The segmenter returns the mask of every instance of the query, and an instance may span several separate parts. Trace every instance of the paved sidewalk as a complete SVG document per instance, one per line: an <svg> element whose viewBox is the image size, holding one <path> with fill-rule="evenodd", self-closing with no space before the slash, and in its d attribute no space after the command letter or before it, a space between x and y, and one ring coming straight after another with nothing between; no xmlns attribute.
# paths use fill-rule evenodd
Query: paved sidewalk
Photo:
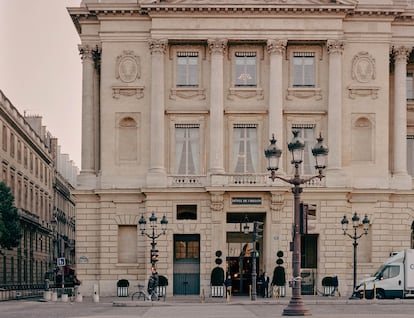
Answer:
<svg viewBox="0 0 414 318"><path fill-rule="evenodd" d="M206 297L203 299L197 296L170 296L172 297L167 297L165 301L162 299L154 302L135 299L131 301L131 297L115 297L101 298L100 302L111 302L115 306L138 306L146 304L152 306L159 306L175 304L192 304L190 303L221 304L259 305L272 304L287 305L290 301L290 297L272 298L265 298L259 297L254 301L247 296L233 296L229 302L225 298L219 297ZM414 304L414 299L384 299L380 300L374 299L350 299L344 296L340 297L311 296L304 295L302 298L304 303L310 305L327 305L331 304L354 305L381 304L393 305L402 304Z"/></svg>
<svg viewBox="0 0 414 318"><path fill-rule="evenodd" d="M254 302L248 297L232 297L231 301L227 302L225 298L207 298L202 301L199 297L193 296L174 296L167 298L165 302L161 300L153 302L140 300L122 299L124 297L105 298L101 301L107 301L112 303L112 307L122 310L122 307L147 309L141 317L146 318L174 317L185 318L271 318L283 317L283 311L287 306L291 297L287 297L276 299L267 299L259 297ZM414 299L376 300L366 300L350 299L342 297L303 296L303 301L312 318L371 318L375 315L376 318L404 318L413 317ZM101 318L100 315L93 318ZM111 317L101 316L107 318L113 318Z"/></svg>
<svg viewBox="0 0 414 318"><path fill-rule="evenodd" d="M132 301L130 297L100 297L99 302L93 302L92 297L84 297L82 302L48 301L32 299L0 302L0 318L83 318L87 317L94 318L207 318L280 318L291 299L287 297L278 299L264 299L260 297L255 301L251 301L248 297L233 297L229 303L224 298L207 298L202 301L198 296L174 296L167 297L166 301L150 301L136 300ZM312 318L373 318L404 318L413 317L414 299L400 300L350 300L345 297L304 296L303 300Z"/></svg>

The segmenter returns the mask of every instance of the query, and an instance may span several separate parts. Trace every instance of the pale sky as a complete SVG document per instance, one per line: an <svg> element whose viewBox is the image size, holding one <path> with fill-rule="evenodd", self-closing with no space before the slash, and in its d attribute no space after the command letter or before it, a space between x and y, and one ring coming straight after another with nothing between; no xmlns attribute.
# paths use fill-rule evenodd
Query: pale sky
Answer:
<svg viewBox="0 0 414 318"><path fill-rule="evenodd" d="M78 7L82 0L0 0L0 89L17 109L21 114L38 115L43 117L42 123L51 134L56 137L63 153L67 153L79 169L81 168L81 107L82 85L82 65L77 46L81 41L67 11L67 7Z"/></svg>

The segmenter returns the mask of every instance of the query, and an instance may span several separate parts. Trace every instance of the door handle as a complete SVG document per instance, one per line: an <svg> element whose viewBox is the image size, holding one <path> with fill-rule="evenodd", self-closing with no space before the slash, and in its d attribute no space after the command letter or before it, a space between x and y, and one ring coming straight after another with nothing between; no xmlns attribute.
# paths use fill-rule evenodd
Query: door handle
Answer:
<svg viewBox="0 0 414 318"><path fill-rule="evenodd" d="M400 281L399 279L398 284L401 285L401 280Z"/></svg>

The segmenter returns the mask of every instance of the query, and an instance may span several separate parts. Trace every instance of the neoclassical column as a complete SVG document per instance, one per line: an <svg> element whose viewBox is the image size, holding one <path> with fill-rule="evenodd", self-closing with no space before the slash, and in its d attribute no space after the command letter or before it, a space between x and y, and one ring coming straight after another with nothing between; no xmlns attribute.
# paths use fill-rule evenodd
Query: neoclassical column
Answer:
<svg viewBox="0 0 414 318"><path fill-rule="evenodd" d="M83 69L82 72L82 149L81 174L92 174L96 172L95 161L95 142L96 142L94 118L94 95L95 59L98 54L100 54L100 49L95 45L84 44L86 45L79 45L78 48L81 55Z"/></svg>
<svg viewBox="0 0 414 318"><path fill-rule="evenodd" d="M223 89L223 61L227 46L227 39L209 39L208 44L211 55L210 89L210 160L209 173L224 173L224 112Z"/></svg>
<svg viewBox="0 0 414 318"><path fill-rule="evenodd" d="M404 176L408 175L407 168L407 103L406 84L407 62L411 49L403 46L393 48L395 65L394 72L394 106L393 139L393 176Z"/></svg>
<svg viewBox="0 0 414 318"><path fill-rule="evenodd" d="M166 174L164 152L165 154L164 123L164 62L164 57L166 52L168 41L165 39L149 39L149 48L151 52L151 100L150 123L150 164L149 173L158 174Z"/></svg>
<svg viewBox="0 0 414 318"><path fill-rule="evenodd" d="M269 113L268 117L269 123L268 122L269 130L269 139L274 135L277 140L279 145L283 144L284 137L283 130L283 58L286 50L287 40L283 40L269 39L267 42L267 48L270 58L269 90ZM279 167L279 173L282 173L282 169Z"/></svg>
<svg viewBox="0 0 414 318"><path fill-rule="evenodd" d="M343 41L339 40L328 40L327 45L329 57L329 68L328 72L329 80L328 109L328 145L329 149L328 166L328 170L332 171L336 170L338 171L342 169L342 56L344 45Z"/></svg>

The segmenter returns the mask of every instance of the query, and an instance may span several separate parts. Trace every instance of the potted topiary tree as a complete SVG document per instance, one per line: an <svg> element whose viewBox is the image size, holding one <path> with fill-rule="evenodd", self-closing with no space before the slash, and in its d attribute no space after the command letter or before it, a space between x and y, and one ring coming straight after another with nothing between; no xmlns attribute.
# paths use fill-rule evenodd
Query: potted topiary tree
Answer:
<svg viewBox="0 0 414 318"><path fill-rule="evenodd" d="M211 296L214 297L224 297L224 285L225 275L224 270L220 266L222 263L222 259L220 258L222 254L223 253L219 250L215 252L216 258L215 262L217 266L212 270L211 275L211 279L210 283L211 287Z"/></svg>

